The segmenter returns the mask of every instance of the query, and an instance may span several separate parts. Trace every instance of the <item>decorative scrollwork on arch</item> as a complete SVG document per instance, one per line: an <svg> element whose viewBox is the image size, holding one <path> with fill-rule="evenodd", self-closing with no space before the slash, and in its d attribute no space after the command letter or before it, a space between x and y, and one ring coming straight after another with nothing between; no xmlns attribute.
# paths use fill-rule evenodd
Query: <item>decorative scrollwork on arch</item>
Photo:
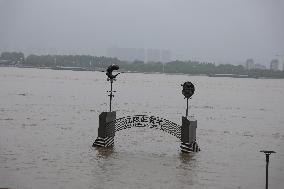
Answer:
<svg viewBox="0 0 284 189"><path fill-rule="evenodd" d="M178 138L179 139L181 139L181 126L173 122L166 119L154 116L142 115L135 115L133 116L128 116L120 118L108 123L106 126L106 131L108 136L114 136L114 132L115 132L129 128L136 127L147 127L161 130L170 134ZM113 124L115 125L114 130L113 128Z"/></svg>

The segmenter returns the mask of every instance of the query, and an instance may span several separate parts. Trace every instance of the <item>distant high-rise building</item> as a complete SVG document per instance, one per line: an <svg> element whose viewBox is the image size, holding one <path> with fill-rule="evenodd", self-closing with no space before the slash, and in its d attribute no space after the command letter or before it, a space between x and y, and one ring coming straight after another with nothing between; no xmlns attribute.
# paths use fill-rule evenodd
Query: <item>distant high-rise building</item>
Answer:
<svg viewBox="0 0 284 189"><path fill-rule="evenodd" d="M133 61L137 60L141 61L145 61L145 51L144 49L130 48L109 48L107 54L107 55L111 57L115 57L121 60L128 61Z"/></svg>
<svg viewBox="0 0 284 189"><path fill-rule="evenodd" d="M150 49L134 48L118 48L114 47L116 48L109 48L107 52L107 56L114 57L115 57L121 60L130 61L139 60L145 62L160 62L164 63L172 61L171 60L171 52L170 50Z"/></svg>
<svg viewBox="0 0 284 189"><path fill-rule="evenodd" d="M279 69L280 64L278 59L275 59L271 61L270 65L270 69L274 71L280 70Z"/></svg>
<svg viewBox="0 0 284 189"><path fill-rule="evenodd" d="M160 58L160 62L165 63L172 61L171 60L171 51L169 50L161 50Z"/></svg>
<svg viewBox="0 0 284 189"><path fill-rule="evenodd" d="M246 60L246 64L245 68L248 70L255 69L255 67L254 60L252 59L248 59Z"/></svg>
<svg viewBox="0 0 284 189"><path fill-rule="evenodd" d="M276 56L277 58L276 59L278 60L279 64L279 70L280 70L284 71L284 54L280 55L282 54L277 54Z"/></svg>
<svg viewBox="0 0 284 189"><path fill-rule="evenodd" d="M145 62L160 62L164 63L172 61L171 60L171 51L169 50L151 49L135 48L109 48L107 52L107 55L111 57L115 57L121 60L128 61L133 61L137 60Z"/></svg>
<svg viewBox="0 0 284 189"><path fill-rule="evenodd" d="M148 58L146 58L147 62L160 62L160 50L158 49L147 49L147 53L146 57Z"/></svg>
<svg viewBox="0 0 284 189"><path fill-rule="evenodd" d="M255 64L254 69L263 70L267 69L266 68L266 66L259 64Z"/></svg>
<svg viewBox="0 0 284 189"><path fill-rule="evenodd" d="M141 48L137 49L136 48L135 60L139 60L145 62L145 50Z"/></svg>

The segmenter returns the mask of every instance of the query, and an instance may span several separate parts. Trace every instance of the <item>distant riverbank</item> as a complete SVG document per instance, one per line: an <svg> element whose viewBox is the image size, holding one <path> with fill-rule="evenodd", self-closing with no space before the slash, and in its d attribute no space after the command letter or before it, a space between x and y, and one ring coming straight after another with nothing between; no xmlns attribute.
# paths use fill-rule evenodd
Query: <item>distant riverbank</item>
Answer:
<svg viewBox="0 0 284 189"><path fill-rule="evenodd" d="M186 73L172 72L154 72L146 71L148 72L142 71L131 71L123 69L118 70L123 73L135 73L154 74L158 74L177 75L187 75L200 76L217 77L221 77L240 78L246 78L265 79L283 79L284 77L278 76L263 76L259 74L196 74L192 73L190 74ZM57 70L61 70L80 71L94 71L103 72L107 69L105 68L99 67L91 68L93 69L81 67L71 67L63 66L47 67L43 66L37 67L38 66L19 65L0 65L0 67L8 67L27 68L46 69Z"/></svg>
<svg viewBox="0 0 284 189"><path fill-rule="evenodd" d="M202 62L187 60L189 61L183 61L177 60L165 63L157 62L145 62L136 60L132 62L120 60L116 58L100 56L101 57L86 55L28 55L26 58L23 53L10 52L1 53L0 62L0 66L4 66L29 67L45 69L63 70L84 71L104 71L109 65L114 64L118 65L120 67L119 71L122 72L149 73L181 74L194 75L206 75L212 77L222 77L245 78L284 78L284 71L276 71L265 69L253 69L247 70L241 65L221 64L217 64L210 62Z"/></svg>

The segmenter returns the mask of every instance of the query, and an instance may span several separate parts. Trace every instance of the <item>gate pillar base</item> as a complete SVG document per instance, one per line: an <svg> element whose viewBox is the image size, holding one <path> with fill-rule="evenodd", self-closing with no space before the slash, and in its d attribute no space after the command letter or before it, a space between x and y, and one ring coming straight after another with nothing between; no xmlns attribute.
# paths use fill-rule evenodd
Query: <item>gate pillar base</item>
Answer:
<svg viewBox="0 0 284 189"><path fill-rule="evenodd" d="M112 112L102 112L99 116L99 121L98 136L92 146L95 147L106 147L113 146L114 142L115 130L115 126L116 112L114 111Z"/></svg>
<svg viewBox="0 0 284 189"><path fill-rule="evenodd" d="M187 153L200 151L200 149L196 141L196 136L197 120L193 119L194 118L184 117L183 115L182 119L181 134L181 151Z"/></svg>
<svg viewBox="0 0 284 189"><path fill-rule="evenodd" d="M106 147L104 148L108 147L112 147L114 144L114 137L104 137L106 138L97 137L97 139L95 141L92 146L95 147Z"/></svg>

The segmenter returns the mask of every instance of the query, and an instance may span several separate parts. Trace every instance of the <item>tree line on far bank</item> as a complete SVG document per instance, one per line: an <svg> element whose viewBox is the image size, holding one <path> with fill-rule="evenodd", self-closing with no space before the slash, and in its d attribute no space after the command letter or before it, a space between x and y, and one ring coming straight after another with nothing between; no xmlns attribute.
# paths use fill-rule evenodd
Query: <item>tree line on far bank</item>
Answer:
<svg viewBox="0 0 284 189"><path fill-rule="evenodd" d="M208 75L219 74L224 74L247 75L250 77L265 77L284 78L284 72L282 71L260 70L256 69L252 70L246 70L242 65L238 65L224 64L215 65L215 63L206 62L190 61L181 61L177 60L166 63L154 62L145 63L142 61L137 61L129 62L120 60L116 58L101 56L100 57L87 55L29 55L25 58L23 53L19 52L2 52L0 59L0 64L8 66L39 67L47 67L51 68L66 67L79 67L88 70L100 70L105 69L112 64L116 64L120 66L120 71L143 72L177 73L188 74L204 74Z"/></svg>

